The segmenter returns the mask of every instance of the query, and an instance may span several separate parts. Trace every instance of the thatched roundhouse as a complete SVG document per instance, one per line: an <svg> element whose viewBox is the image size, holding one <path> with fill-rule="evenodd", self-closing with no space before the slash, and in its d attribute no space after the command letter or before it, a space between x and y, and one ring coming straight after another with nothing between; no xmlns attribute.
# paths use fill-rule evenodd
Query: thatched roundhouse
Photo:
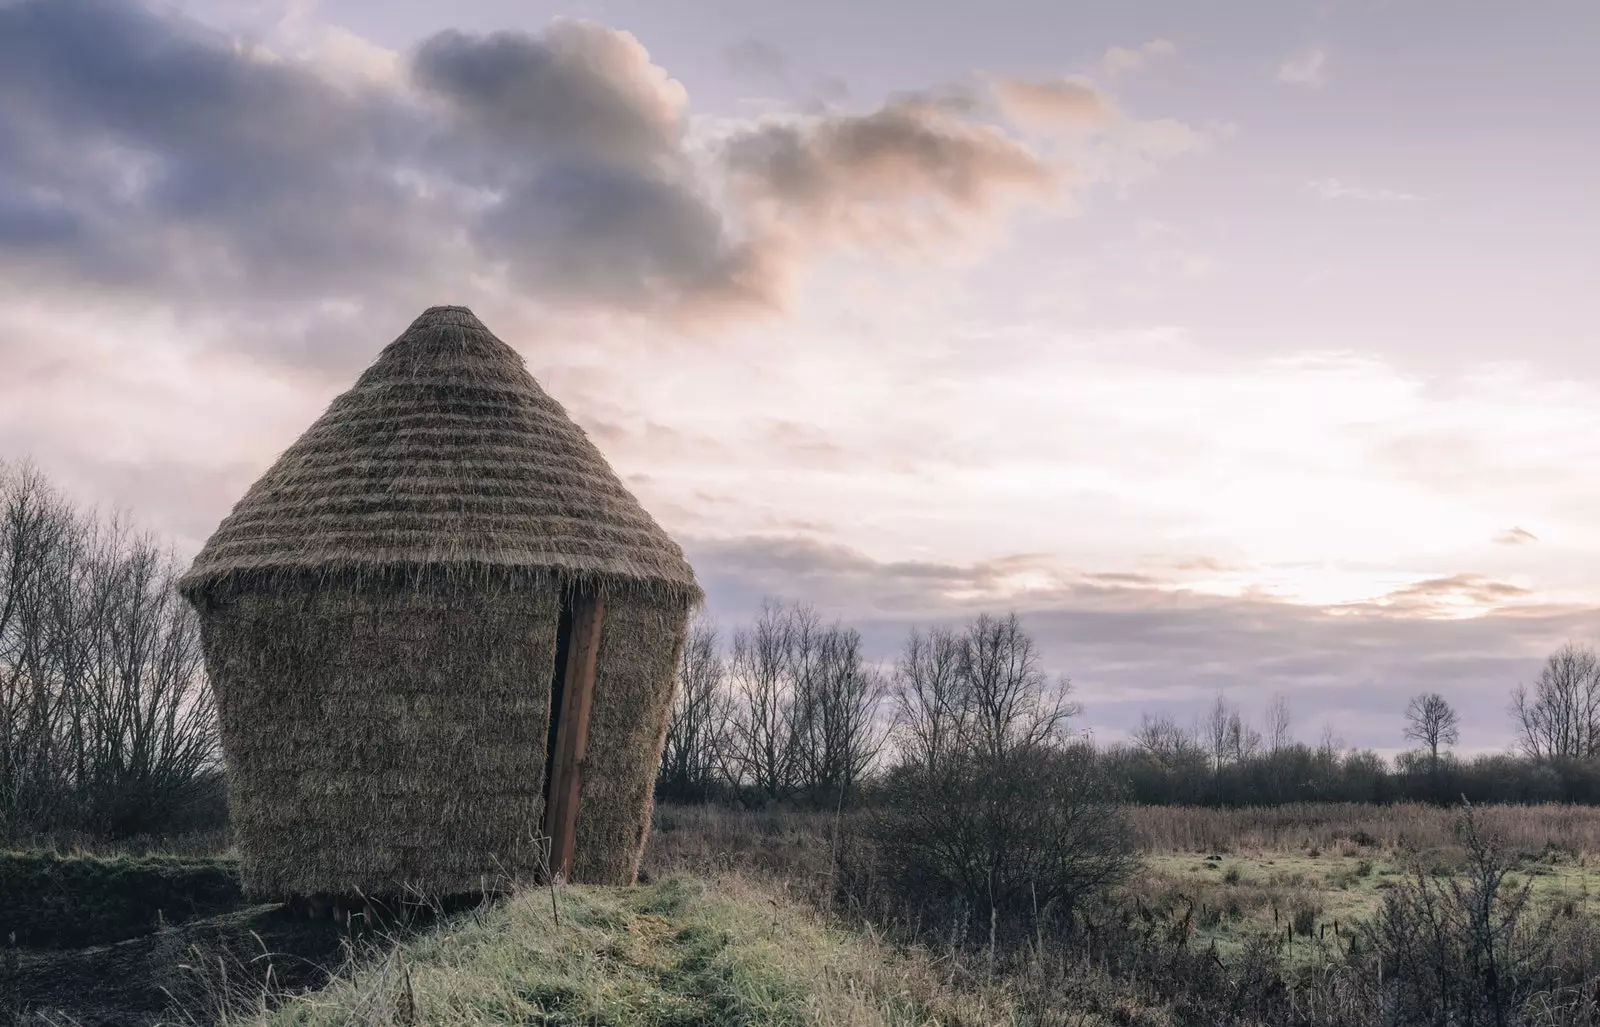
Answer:
<svg viewBox="0 0 1600 1027"><path fill-rule="evenodd" d="M242 498L202 550L180 587L200 613L207 666L219 711L235 829L246 889L260 897L475 893L541 872L547 828L565 816L573 880L631 884L649 825L652 788L687 618L702 594L680 548L630 494L586 435L528 373L520 357L463 307L433 307L424 312Z"/></svg>

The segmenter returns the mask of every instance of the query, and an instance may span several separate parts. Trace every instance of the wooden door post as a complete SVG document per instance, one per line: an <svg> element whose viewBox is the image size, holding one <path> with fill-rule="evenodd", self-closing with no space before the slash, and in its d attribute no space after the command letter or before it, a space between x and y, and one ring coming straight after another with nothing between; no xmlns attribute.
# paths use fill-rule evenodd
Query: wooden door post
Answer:
<svg viewBox="0 0 1600 1027"><path fill-rule="evenodd" d="M561 704L557 729L545 818L545 832L551 839L550 872L571 880L581 788L603 615L603 601L597 596L575 597Z"/></svg>

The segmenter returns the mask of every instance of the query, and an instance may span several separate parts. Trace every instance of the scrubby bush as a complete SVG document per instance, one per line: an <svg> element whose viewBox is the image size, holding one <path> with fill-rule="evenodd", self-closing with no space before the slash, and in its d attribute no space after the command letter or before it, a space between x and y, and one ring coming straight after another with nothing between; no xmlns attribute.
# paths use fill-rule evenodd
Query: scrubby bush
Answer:
<svg viewBox="0 0 1600 1027"><path fill-rule="evenodd" d="M940 632L912 640L896 679L902 759L885 777L863 822L877 893L898 913L927 917L955 916L977 926L992 941L998 931L1037 930L1047 921L1065 919L1080 903L1119 882L1134 866L1132 831L1091 745L1070 741L1065 726L1078 709L1066 680L1051 683L1040 670L1035 648L1014 617L979 617L963 634Z"/></svg>
<svg viewBox="0 0 1600 1027"><path fill-rule="evenodd" d="M866 817L866 832L874 847L878 874L902 909L934 915L957 906L970 911L985 929L994 917L1014 926L1032 926L1038 917L1060 918L1088 896L1119 882L1133 867L1131 834L1121 810L1111 802L1088 751L1076 748L1030 747L992 757L944 760L932 767L904 766L890 775L877 804Z"/></svg>
<svg viewBox="0 0 1600 1027"><path fill-rule="evenodd" d="M1509 878L1515 861L1499 842L1482 829L1469 805L1461 814L1458 830L1466 864L1449 875L1434 874L1419 860L1410 877L1386 894L1382 912L1365 930L1370 943L1365 960L1390 1022L1430 1027L1507 1027L1524 1024L1593 1023L1600 1015L1595 989L1600 977L1600 933L1591 919L1557 907L1536 915L1530 904L1531 880L1514 885Z"/></svg>

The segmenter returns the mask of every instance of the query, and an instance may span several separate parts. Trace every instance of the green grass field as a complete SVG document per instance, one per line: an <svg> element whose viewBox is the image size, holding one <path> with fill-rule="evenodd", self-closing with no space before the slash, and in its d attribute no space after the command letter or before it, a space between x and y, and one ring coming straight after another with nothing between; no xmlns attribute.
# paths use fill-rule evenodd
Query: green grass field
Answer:
<svg viewBox="0 0 1600 1027"><path fill-rule="evenodd" d="M1381 910L1385 894L1412 871L1416 859L1428 870L1451 874L1457 854L1446 850L1409 857L1396 851L1372 851L1347 855L1264 852L1206 857L1189 854L1160 854L1147 856L1146 872L1136 885L1138 894L1160 898L1184 895L1195 903L1196 940L1205 945L1215 941L1220 954L1230 954L1252 935L1282 936L1291 953L1296 943L1307 958L1316 953L1309 941L1348 943L1352 930ZM1506 882L1515 888L1530 881L1535 906L1570 903L1587 912L1600 912L1600 860L1582 856L1570 862L1524 860Z"/></svg>

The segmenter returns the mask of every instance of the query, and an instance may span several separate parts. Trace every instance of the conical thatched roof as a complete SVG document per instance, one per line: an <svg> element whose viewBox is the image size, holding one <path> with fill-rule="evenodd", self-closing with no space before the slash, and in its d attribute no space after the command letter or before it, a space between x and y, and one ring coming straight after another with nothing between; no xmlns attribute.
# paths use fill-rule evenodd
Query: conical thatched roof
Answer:
<svg viewBox="0 0 1600 1027"><path fill-rule="evenodd" d="M245 585L266 586L281 576L443 571L474 574L501 569L551 573L561 581L651 592L694 603L701 593L680 548L631 495L587 436L529 374L520 356L463 307L440 306L425 311L242 498L204 547L181 585L189 596Z"/></svg>

